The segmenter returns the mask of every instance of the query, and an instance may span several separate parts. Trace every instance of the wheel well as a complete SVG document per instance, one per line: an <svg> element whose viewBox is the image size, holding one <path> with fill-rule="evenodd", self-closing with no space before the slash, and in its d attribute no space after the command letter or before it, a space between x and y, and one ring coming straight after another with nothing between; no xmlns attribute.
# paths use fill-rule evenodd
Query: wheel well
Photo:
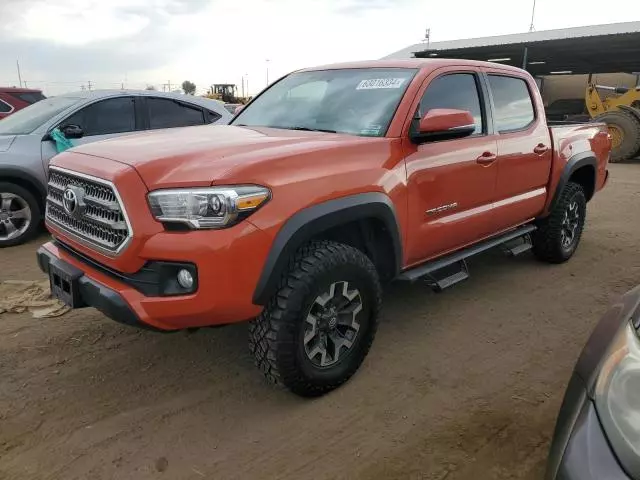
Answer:
<svg viewBox="0 0 640 480"><path fill-rule="evenodd" d="M4 176L3 174L1 180L6 183L12 183L21 187L27 190L33 194L43 215L44 215L45 203L42 192L37 187L33 182L27 179L20 177L10 176L12 175Z"/></svg>
<svg viewBox="0 0 640 480"><path fill-rule="evenodd" d="M586 165L579 168L571 174L569 181L575 182L583 187L586 199L588 201L592 198L595 190L595 181L596 175L595 168L591 165Z"/></svg>
<svg viewBox="0 0 640 480"><path fill-rule="evenodd" d="M382 220L375 218L366 218L368 219L355 220L332 228L319 233L309 240L328 240L349 245L363 252L373 262L382 281L390 281L397 275L396 266L399 259L396 259L393 241L391 234Z"/></svg>

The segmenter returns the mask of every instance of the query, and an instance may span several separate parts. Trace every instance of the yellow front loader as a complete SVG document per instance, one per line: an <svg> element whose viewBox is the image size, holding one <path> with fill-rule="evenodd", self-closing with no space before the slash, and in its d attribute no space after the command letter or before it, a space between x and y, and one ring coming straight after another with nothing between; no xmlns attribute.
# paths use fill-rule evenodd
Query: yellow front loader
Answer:
<svg viewBox="0 0 640 480"><path fill-rule="evenodd" d="M585 95L586 106L590 116L596 121L606 123L612 139L612 148L611 161L615 162L637 157L640 153L640 85L632 88L606 86L589 83ZM603 98L600 93L602 91L610 92L609 96Z"/></svg>

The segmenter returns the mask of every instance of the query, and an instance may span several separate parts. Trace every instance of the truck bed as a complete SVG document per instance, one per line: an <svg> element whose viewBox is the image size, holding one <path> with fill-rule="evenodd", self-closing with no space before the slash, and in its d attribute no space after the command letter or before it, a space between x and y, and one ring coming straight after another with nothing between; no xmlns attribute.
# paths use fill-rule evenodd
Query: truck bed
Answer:
<svg viewBox="0 0 640 480"><path fill-rule="evenodd" d="M555 192L560 181L567 162L578 161L595 163L596 173L596 181L592 192L587 192L588 195L600 190L605 184L607 177L607 167L610 156L611 143L606 124L598 122L579 122L561 121L553 122L548 122L548 124L553 150L553 158L548 187L548 192ZM547 204L548 209L552 200L551 196ZM595 158L595 162L589 159Z"/></svg>

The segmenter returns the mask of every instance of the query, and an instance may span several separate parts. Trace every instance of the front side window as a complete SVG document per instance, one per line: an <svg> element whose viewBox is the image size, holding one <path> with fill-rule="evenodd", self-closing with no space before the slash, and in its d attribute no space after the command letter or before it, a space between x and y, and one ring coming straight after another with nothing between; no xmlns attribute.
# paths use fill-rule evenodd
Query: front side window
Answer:
<svg viewBox="0 0 640 480"><path fill-rule="evenodd" d="M198 125L204 125L203 111L200 107L183 104L171 99L157 98L148 98L147 100L149 115L150 129L156 129L191 126Z"/></svg>
<svg viewBox="0 0 640 480"><path fill-rule="evenodd" d="M45 99L31 105L12 114L0 122L0 135L25 135L31 133L56 116L82 100L81 98L60 96Z"/></svg>
<svg viewBox="0 0 640 480"><path fill-rule="evenodd" d="M91 136L130 132L135 131L135 100L131 97L119 97L96 102L80 110L63 122L63 125L77 125L81 127L85 136Z"/></svg>
<svg viewBox="0 0 640 480"><path fill-rule="evenodd" d="M495 109L494 113L496 128L500 133L525 129L533 123L535 119L535 113L530 93L526 81L520 78L496 75L489 75L489 83L492 93Z"/></svg>
<svg viewBox="0 0 640 480"><path fill-rule="evenodd" d="M381 137L385 135L397 108L407 88L417 71L416 69L396 68L365 68L361 69L336 69L293 73L270 87L234 118L232 125L255 126L297 130L311 130L344 133L356 135Z"/></svg>
<svg viewBox="0 0 640 480"><path fill-rule="evenodd" d="M475 74L467 73L452 74L444 75L433 80L428 86L420 102L420 110L419 114L420 118L431 109L452 109L469 111L474 118L475 128L474 135L484 131L484 124L479 92Z"/></svg>

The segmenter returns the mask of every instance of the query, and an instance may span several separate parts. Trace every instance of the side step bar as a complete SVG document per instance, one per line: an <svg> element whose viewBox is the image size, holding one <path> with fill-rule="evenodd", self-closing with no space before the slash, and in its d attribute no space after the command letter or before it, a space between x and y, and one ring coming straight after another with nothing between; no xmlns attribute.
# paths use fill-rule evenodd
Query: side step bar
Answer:
<svg viewBox="0 0 640 480"><path fill-rule="evenodd" d="M413 282L423 278L436 290L441 290L468 278L469 274L465 259L500 245L504 246L508 253L515 256L532 248L530 234L537 228L533 225L525 225L495 237L491 238L467 248L453 253L446 256L423 264L403 272L396 279ZM521 239L521 241L513 241Z"/></svg>

